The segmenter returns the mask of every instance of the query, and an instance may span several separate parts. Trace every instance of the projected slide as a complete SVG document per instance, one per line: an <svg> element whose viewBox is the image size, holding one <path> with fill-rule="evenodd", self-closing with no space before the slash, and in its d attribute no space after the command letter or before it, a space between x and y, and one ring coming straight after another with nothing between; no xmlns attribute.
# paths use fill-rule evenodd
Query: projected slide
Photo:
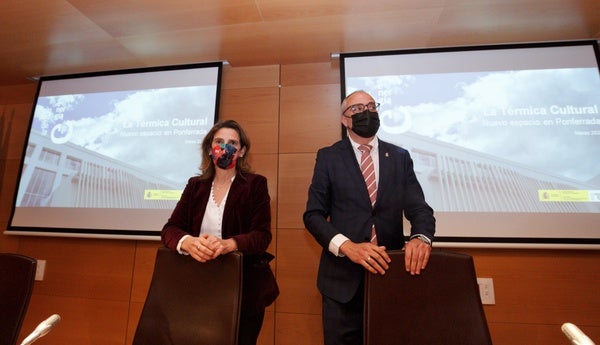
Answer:
<svg viewBox="0 0 600 345"><path fill-rule="evenodd" d="M123 91L115 92L53 96L39 98L35 111L32 127L34 132L49 139L53 143L49 147L61 150L60 146L68 143L98 155L96 159L106 158L114 163L118 162L124 169L128 167L160 181L181 190L188 178L199 172L198 168L201 157L199 149L201 140L214 123L214 100L216 91L214 86L187 87Z"/></svg>
<svg viewBox="0 0 600 345"><path fill-rule="evenodd" d="M415 168L425 175L420 179L432 205L437 211L515 212L600 212L600 154L600 79L597 67L516 68L505 70L497 66L489 70L484 70L476 64L463 68L451 68L445 72L439 71L435 73L385 74L379 64L374 75L353 76L357 71L350 71L346 79L346 93L361 89L370 92L380 104L381 129L378 134L380 138L409 149L415 160Z"/></svg>
<svg viewBox="0 0 600 345"><path fill-rule="evenodd" d="M560 210L560 206L553 207L540 203L582 202L595 202L593 205L577 205L576 209L582 212L599 212L600 206L600 159L593 159L600 156L600 86L597 69L561 69L548 70L504 71L369 77L348 79L349 90L364 89L372 93L381 104L380 112L381 122L380 138L412 149L417 156L432 152L438 157L452 158L446 165L434 167L448 174L462 175L465 180L455 181L478 189L476 194L499 192L498 188L516 188L503 204L483 203L437 204L437 210L477 211L514 210L531 211ZM486 166L490 169L497 169L498 178L509 179L496 188L484 181L486 174L479 170ZM415 163L418 170L426 170L431 160L423 159ZM457 158L462 160L460 171L452 164ZM537 185L523 190L529 180ZM526 190L531 195L516 195ZM436 141L440 144L431 150Z"/></svg>
<svg viewBox="0 0 600 345"><path fill-rule="evenodd" d="M200 173L201 155L201 142L216 120L220 69L219 65L191 65L172 68L134 70L123 73L42 78L33 112L27 146L23 163L11 226L33 228L140 230L159 230L176 204L188 179Z"/></svg>
<svg viewBox="0 0 600 345"><path fill-rule="evenodd" d="M547 43L428 49L367 53L341 54L342 94L346 95L356 90L367 90L381 105L379 111L381 126L378 133L379 138L407 149L413 158L415 171L429 203L436 213L438 241L522 244L600 244L600 235L597 225L600 219L600 78L597 41Z"/></svg>

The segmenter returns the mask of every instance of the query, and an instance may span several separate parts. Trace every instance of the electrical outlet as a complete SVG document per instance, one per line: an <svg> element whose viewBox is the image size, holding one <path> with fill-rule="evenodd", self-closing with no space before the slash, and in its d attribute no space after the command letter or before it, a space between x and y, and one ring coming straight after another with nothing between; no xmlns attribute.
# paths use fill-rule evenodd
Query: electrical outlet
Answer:
<svg viewBox="0 0 600 345"><path fill-rule="evenodd" d="M46 264L46 260L37 260L37 266L36 270L35 279L37 281L42 281L44 278L45 268Z"/></svg>
<svg viewBox="0 0 600 345"><path fill-rule="evenodd" d="M493 282L493 278L477 278L482 304L489 305L495 305L495 300Z"/></svg>

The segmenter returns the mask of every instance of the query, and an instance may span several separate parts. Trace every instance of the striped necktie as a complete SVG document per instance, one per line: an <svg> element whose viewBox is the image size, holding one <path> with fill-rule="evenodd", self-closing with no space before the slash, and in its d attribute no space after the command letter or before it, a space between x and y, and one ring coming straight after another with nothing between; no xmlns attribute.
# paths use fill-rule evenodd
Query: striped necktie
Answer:
<svg viewBox="0 0 600 345"><path fill-rule="evenodd" d="M370 197L371 205L374 206L377 196L377 188L375 176L374 164L370 154L371 146L369 145L360 145L358 149L362 152L361 161L360 167L367 187L368 192ZM375 228L373 224L371 236L371 243L377 244L377 240L375 232Z"/></svg>

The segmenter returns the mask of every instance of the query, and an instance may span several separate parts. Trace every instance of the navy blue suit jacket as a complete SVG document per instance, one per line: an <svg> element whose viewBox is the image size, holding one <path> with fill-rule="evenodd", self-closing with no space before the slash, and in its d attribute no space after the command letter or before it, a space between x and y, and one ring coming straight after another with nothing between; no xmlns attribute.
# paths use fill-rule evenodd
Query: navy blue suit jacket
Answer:
<svg viewBox="0 0 600 345"><path fill-rule="evenodd" d="M422 234L433 240L435 229L435 220L432 209L426 202L420 185L413 169L413 163L408 151L392 144L379 140L379 173L377 199L374 207L372 207L364 180L349 138L345 138L329 147L320 149L317 154L312 182L309 189L307 205L303 218L306 228L323 248L317 280L317 285L321 293L342 303L348 302L355 294L364 276L365 268L352 262L347 257L337 257L328 250L329 243L334 236L341 233L354 242L365 242L369 241L372 224L376 226L378 244L385 246L387 250L400 249L404 247L403 216L411 222L411 235Z"/></svg>

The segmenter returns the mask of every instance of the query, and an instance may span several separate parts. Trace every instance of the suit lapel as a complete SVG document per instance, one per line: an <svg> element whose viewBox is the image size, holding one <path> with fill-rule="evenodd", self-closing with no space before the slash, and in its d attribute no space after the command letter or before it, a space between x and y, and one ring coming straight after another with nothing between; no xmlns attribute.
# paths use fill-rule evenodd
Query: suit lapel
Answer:
<svg viewBox="0 0 600 345"><path fill-rule="evenodd" d="M377 200L376 204L384 196L388 186L391 180L391 174L393 173L393 169L392 158L388 147L385 143L378 139L379 172L379 175L377 189Z"/></svg>

